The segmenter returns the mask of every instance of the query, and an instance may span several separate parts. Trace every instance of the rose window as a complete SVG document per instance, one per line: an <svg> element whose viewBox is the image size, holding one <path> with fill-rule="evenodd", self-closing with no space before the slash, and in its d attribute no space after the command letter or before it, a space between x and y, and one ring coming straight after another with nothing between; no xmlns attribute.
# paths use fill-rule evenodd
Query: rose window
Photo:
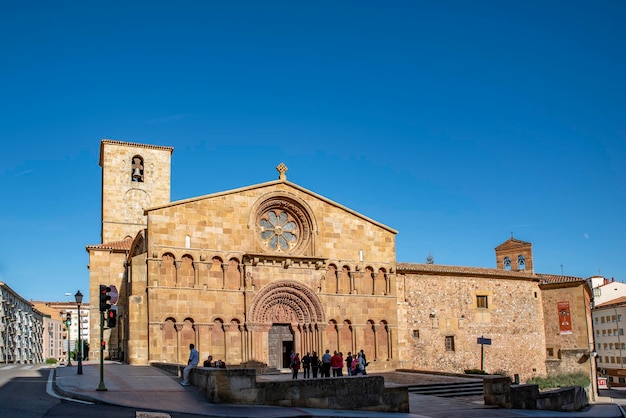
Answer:
<svg viewBox="0 0 626 418"><path fill-rule="evenodd" d="M273 210L267 212L266 217L260 218L261 233L261 237L269 248L275 251L281 252L288 251L296 245L298 240L298 228L297 223L290 219L289 213L283 211L278 213Z"/></svg>

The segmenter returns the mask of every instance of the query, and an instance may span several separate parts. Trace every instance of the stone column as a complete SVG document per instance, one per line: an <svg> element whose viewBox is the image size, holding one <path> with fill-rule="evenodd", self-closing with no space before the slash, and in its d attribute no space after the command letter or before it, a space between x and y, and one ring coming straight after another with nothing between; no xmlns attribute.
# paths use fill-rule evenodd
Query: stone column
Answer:
<svg viewBox="0 0 626 418"><path fill-rule="evenodd" d="M174 261L175 271L175 286L178 287L179 287L180 283L180 269L182 262L181 260L176 260Z"/></svg>
<svg viewBox="0 0 626 418"><path fill-rule="evenodd" d="M222 289L226 289L226 273L228 268L228 264L227 263L223 263L221 264L222 274Z"/></svg>
<svg viewBox="0 0 626 418"><path fill-rule="evenodd" d="M224 335L223 347L224 347L225 358L224 360L227 364L231 363L229 358L228 355L228 335L227 335L230 330L232 324L228 324L224 323L223 325Z"/></svg>
<svg viewBox="0 0 626 418"><path fill-rule="evenodd" d="M194 282L193 287L195 288L199 287L199 270L201 263L194 261L192 264L194 271Z"/></svg>
<svg viewBox="0 0 626 418"><path fill-rule="evenodd" d="M240 344L241 362L243 363L247 362L246 347L246 338L245 327L242 323L238 325L238 329L240 336Z"/></svg>
<svg viewBox="0 0 626 418"><path fill-rule="evenodd" d="M318 347L317 351L320 356L325 352L325 348L326 342L325 333L328 327L328 324L324 324L318 323L317 327L318 329L317 336L318 334Z"/></svg>
<svg viewBox="0 0 626 418"><path fill-rule="evenodd" d="M175 324L174 329L175 327L176 333L176 358L178 363L186 364L186 361L181 361L181 332L184 326L184 324Z"/></svg>
<svg viewBox="0 0 626 418"><path fill-rule="evenodd" d="M378 353L379 349L378 344L377 331L378 325L374 324L371 324L374 336L374 361L377 361L378 359Z"/></svg>

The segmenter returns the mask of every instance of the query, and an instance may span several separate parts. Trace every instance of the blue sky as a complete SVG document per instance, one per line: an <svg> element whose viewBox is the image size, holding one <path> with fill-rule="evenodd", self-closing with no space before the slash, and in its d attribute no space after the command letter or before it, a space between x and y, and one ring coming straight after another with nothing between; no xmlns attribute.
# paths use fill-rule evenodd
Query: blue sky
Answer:
<svg viewBox="0 0 626 418"><path fill-rule="evenodd" d="M3 146L0 155L0 279L28 300L66 300L65 292L88 292L87 245L100 243L100 192L99 141L103 138L172 146L172 201L277 179L276 164L285 162L290 180L397 230L397 260L403 262L424 262L430 252L438 264L495 267L494 248L511 236L533 243L535 272L587 277L598 274L626 281L626 168L626 3L622 1L577 2L534 1L297 1L65 2L6 2L0 11L0 138Z"/></svg>

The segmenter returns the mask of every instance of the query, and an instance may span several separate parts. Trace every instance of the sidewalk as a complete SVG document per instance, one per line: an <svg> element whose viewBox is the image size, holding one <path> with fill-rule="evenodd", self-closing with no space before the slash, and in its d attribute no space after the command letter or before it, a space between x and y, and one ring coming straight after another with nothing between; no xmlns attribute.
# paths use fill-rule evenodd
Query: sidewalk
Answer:
<svg viewBox="0 0 626 418"><path fill-rule="evenodd" d="M611 398L601 398L601 402L594 403L584 411L570 413L547 411L517 410L500 409L461 400L419 395L410 395L410 413L384 413L338 410L221 404L209 403L205 395L193 386L180 386L180 379L152 366L134 366L107 362L104 367L104 376L103 381L106 391L98 391L100 380L100 368L98 363L84 362L82 375L77 375L77 366L56 368L53 386L58 395L79 400L130 407L140 411L155 412L172 412L193 414L214 417L351 417L357 418L378 417L412 418L477 417L494 418L519 417L619 418L624 418L619 405L613 403ZM290 379L290 375L275 375L264 379Z"/></svg>

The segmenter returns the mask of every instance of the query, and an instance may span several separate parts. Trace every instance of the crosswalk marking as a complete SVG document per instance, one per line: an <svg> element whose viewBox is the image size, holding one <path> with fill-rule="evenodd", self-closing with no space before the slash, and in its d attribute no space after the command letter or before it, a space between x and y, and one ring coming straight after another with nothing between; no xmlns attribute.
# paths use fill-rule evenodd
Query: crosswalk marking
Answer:
<svg viewBox="0 0 626 418"><path fill-rule="evenodd" d="M34 369L32 370L44 369L49 368L49 365L45 364L0 364L0 371L7 370L15 369L18 370L27 370Z"/></svg>

